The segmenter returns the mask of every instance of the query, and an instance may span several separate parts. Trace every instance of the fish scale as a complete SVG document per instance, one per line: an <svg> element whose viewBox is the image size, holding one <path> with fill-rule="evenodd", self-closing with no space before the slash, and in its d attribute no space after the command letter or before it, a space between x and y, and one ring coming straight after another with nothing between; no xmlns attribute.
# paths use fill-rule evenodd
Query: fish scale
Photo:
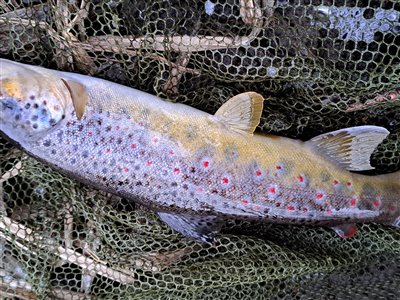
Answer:
<svg viewBox="0 0 400 300"><path fill-rule="evenodd" d="M305 143L291 139L253 133L261 115L263 99L260 95L251 92L238 95L227 101L214 116L184 105L166 102L152 95L99 79L77 74L56 71L0 60L3 67L1 75L2 89L0 118L2 122L1 132L30 154L56 169L93 186L138 202L158 212L162 220L183 234L204 241L210 241L225 219L254 219L264 221L297 224L306 222L333 227L339 235L346 237L355 234L355 222L377 222L399 226L400 173L370 177L346 171L370 168L369 157L375 148L388 134L386 129L374 126L364 126L345 129L319 136ZM41 76L55 78L54 86L39 85ZM35 77L30 88L30 75ZM45 118L38 117L45 110Z"/></svg>

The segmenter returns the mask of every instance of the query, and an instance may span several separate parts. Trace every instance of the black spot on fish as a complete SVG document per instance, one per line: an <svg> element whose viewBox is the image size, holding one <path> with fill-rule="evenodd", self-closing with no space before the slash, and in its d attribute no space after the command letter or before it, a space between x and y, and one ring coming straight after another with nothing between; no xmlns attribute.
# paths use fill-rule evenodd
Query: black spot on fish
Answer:
<svg viewBox="0 0 400 300"><path fill-rule="evenodd" d="M41 112L41 114L46 115L47 115L48 111L47 113L47 109L42 109Z"/></svg>
<svg viewBox="0 0 400 300"><path fill-rule="evenodd" d="M35 129L39 128L38 127L38 125L36 123L31 126Z"/></svg>
<svg viewBox="0 0 400 300"><path fill-rule="evenodd" d="M34 100L35 98L34 94L33 96L32 94L30 97L31 100Z"/></svg>
<svg viewBox="0 0 400 300"><path fill-rule="evenodd" d="M376 191L374 187L367 183L365 184L363 184L362 189L362 194L364 194L364 197L368 197L368 196L370 197L376 193Z"/></svg>
<svg viewBox="0 0 400 300"><path fill-rule="evenodd" d="M39 106L37 103L34 103L33 106L33 108L37 109Z"/></svg>
<svg viewBox="0 0 400 300"><path fill-rule="evenodd" d="M178 184L176 182L172 182L171 185L173 187L177 187Z"/></svg>
<svg viewBox="0 0 400 300"><path fill-rule="evenodd" d="M56 120L52 118L49 120L49 124L52 126L55 126L56 124Z"/></svg>
<svg viewBox="0 0 400 300"><path fill-rule="evenodd" d="M112 127L110 125L106 127L106 131L111 131Z"/></svg>
<svg viewBox="0 0 400 300"><path fill-rule="evenodd" d="M56 150L52 149L51 152L51 154L55 155L57 153Z"/></svg>
<svg viewBox="0 0 400 300"><path fill-rule="evenodd" d="M107 168L103 168L101 172L106 174L108 171L108 169Z"/></svg>
<svg viewBox="0 0 400 300"><path fill-rule="evenodd" d="M73 158L70 160L71 164L75 164L76 163L76 159L74 158Z"/></svg>
<svg viewBox="0 0 400 300"><path fill-rule="evenodd" d="M20 120L21 116L20 114L16 114L15 116L15 120L18 121Z"/></svg>
<svg viewBox="0 0 400 300"><path fill-rule="evenodd" d="M81 123L78 127L78 129L79 131L83 131L84 127Z"/></svg>
<svg viewBox="0 0 400 300"><path fill-rule="evenodd" d="M30 102L29 104L28 102L24 107L25 109L29 109L31 106Z"/></svg>
<svg viewBox="0 0 400 300"><path fill-rule="evenodd" d="M87 158L89 156L89 152L86 150L82 152L82 156L83 158Z"/></svg>
<svg viewBox="0 0 400 300"><path fill-rule="evenodd" d="M79 147L78 145L74 145L72 146L73 150L74 151L76 151L74 152L78 151Z"/></svg>
<svg viewBox="0 0 400 300"><path fill-rule="evenodd" d="M46 106L47 105L47 101L45 100L43 100L42 104Z"/></svg>
<svg viewBox="0 0 400 300"><path fill-rule="evenodd" d="M331 177L331 175L327 173L321 173L320 178L322 182L325 182L330 181Z"/></svg>
<svg viewBox="0 0 400 300"><path fill-rule="evenodd" d="M43 146L47 147L51 146L51 141L49 140L47 140L43 142Z"/></svg>
<svg viewBox="0 0 400 300"><path fill-rule="evenodd" d="M134 184L137 186L142 186L143 185L141 181L138 181Z"/></svg>
<svg viewBox="0 0 400 300"><path fill-rule="evenodd" d="M65 117L64 113L61 117L63 120Z"/></svg>
<svg viewBox="0 0 400 300"><path fill-rule="evenodd" d="M33 115L31 119L33 121L37 121L38 119L38 115Z"/></svg>

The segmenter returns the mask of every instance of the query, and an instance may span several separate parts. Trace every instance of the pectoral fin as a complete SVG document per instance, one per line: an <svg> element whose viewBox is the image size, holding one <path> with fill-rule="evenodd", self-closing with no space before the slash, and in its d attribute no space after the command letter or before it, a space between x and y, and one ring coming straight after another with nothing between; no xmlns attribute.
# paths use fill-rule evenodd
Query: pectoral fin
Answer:
<svg viewBox="0 0 400 300"><path fill-rule="evenodd" d="M357 226L354 224L344 224L340 225L332 227L333 230L342 238L349 238L354 236L357 232Z"/></svg>
<svg viewBox="0 0 400 300"><path fill-rule="evenodd" d="M385 128L376 126L359 126L357 127L347 128L320 135L308 141L307 144L315 149L319 152L327 156L347 169L353 171L358 171L374 169L370 164L370 156L378 145L386 138L389 133Z"/></svg>
<svg viewBox="0 0 400 300"><path fill-rule="evenodd" d="M192 238L196 240L208 243L213 243L215 234L221 229L222 224L216 216L195 216L184 214L180 214L159 212L158 214L161 219L172 228L185 236Z"/></svg>
<svg viewBox="0 0 400 300"><path fill-rule="evenodd" d="M84 114L86 105L87 105L88 99L88 95L85 86L78 82L73 80L65 79L61 79L68 89L70 93L72 101L75 111L75 113L78 119L81 119Z"/></svg>
<svg viewBox="0 0 400 300"><path fill-rule="evenodd" d="M219 108L215 115L219 120L225 124L230 128L241 133L253 134L260 121L261 116L263 108L263 104L264 98L260 94L253 92L247 92L245 93L239 94L231 98Z"/></svg>

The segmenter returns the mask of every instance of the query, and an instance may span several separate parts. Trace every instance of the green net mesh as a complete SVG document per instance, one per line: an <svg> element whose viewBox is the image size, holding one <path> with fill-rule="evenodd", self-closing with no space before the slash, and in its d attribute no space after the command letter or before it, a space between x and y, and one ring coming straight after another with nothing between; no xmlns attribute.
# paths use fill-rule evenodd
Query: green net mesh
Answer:
<svg viewBox="0 0 400 300"><path fill-rule="evenodd" d="M237 93L251 90L261 93L266 99L260 130L294 138L307 139L321 133L346 127L367 124L387 127L391 133L372 155L374 173L400 171L400 1L350 0L152 0L94 0L1 0L0 5L0 57L37 65L101 77L213 113L228 99ZM154 213L125 200L90 188L59 174L24 154L4 140L0 140L0 297L7 299L399 299L400 292L400 231L372 224L360 226L360 233L350 240L339 239L333 232L322 228L231 222L225 226L215 246L203 245L187 239L160 222Z"/></svg>

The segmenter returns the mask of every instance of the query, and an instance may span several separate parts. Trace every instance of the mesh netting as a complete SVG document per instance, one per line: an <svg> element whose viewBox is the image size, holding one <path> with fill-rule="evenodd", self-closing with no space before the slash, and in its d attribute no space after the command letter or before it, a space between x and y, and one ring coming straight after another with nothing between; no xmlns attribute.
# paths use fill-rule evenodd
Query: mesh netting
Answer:
<svg viewBox="0 0 400 300"><path fill-rule="evenodd" d="M213 0L201 1L155 0L151 1L111 0L104 1L66 0L2 0L0 4L0 57L37 65L101 77L213 113L234 94L250 90L260 92L266 99L260 130L294 138L307 139L321 133L346 127L367 124L387 127L391 133L371 157L377 173L400 171L400 1L350 0ZM397 299L400 295L400 232L392 228L375 225L362 225L356 238L341 240L331 231L322 228L231 222L226 225L215 246L202 245L184 238L159 221L153 213L123 199L89 188L57 173L22 153L4 140L0 141L0 297L12 299L243 299Z"/></svg>

